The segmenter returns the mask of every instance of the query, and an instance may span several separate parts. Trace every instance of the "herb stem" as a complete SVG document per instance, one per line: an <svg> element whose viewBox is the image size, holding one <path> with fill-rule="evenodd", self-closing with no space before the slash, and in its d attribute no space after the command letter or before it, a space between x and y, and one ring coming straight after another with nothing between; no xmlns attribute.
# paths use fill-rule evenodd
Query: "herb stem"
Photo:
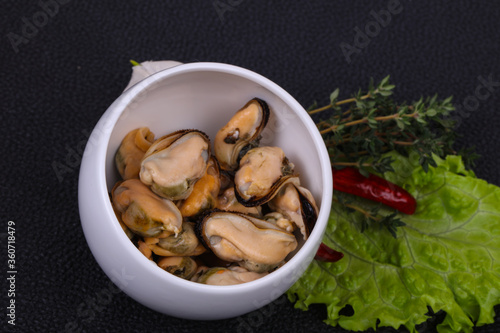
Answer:
<svg viewBox="0 0 500 333"><path fill-rule="evenodd" d="M343 124L330 126L330 127L324 130L320 131L320 134L324 134L334 130L340 126L347 127L357 125L363 123L367 123L369 118L365 117L360 119L353 121L348 122ZM377 121L385 121L393 119L397 119L403 117L415 117L419 114L416 112L412 113L403 115L395 114L384 116L374 117L373 119Z"/></svg>
<svg viewBox="0 0 500 333"><path fill-rule="evenodd" d="M372 95L371 94L367 94L358 98L351 98L336 102L335 104L331 104L312 110L308 112L310 115L324 111L329 109L335 106L339 106L341 105L355 102L357 99L362 100L372 97ZM374 94L375 94L379 91L375 89Z"/></svg>
<svg viewBox="0 0 500 333"><path fill-rule="evenodd" d="M324 111L329 109L333 107L333 105L331 104L324 106L310 111L308 112L310 115Z"/></svg>
<svg viewBox="0 0 500 333"><path fill-rule="evenodd" d="M358 152L354 152L347 154L339 154L334 157L340 158L343 158L359 156L363 156L369 154L369 152L365 150L363 151ZM334 146L334 144L330 144L332 145L326 145L329 146ZM339 162L334 162L337 163Z"/></svg>
<svg viewBox="0 0 500 333"><path fill-rule="evenodd" d="M344 206L352 209L361 213L365 216L375 221L380 221L380 218L375 216L374 216L367 211L358 206L346 203L343 203ZM333 199L332 197L332 201L334 201L338 203L340 203L338 199L334 197Z"/></svg>
<svg viewBox="0 0 500 333"><path fill-rule="evenodd" d="M353 116L345 117L351 113L351 110L349 109L345 111L340 115L336 115L331 117L330 119L336 119L344 117L343 121L348 121L353 118L351 117ZM328 123L329 122L322 120L324 121L321 121L316 124L318 129L320 129L320 127L326 127L328 128L332 126Z"/></svg>
<svg viewBox="0 0 500 333"><path fill-rule="evenodd" d="M393 141L394 144L409 146L413 145L416 143L413 141Z"/></svg>
<svg viewBox="0 0 500 333"><path fill-rule="evenodd" d="M361 164L358 162L332 162L331 165L334 166L354 166L358 167L360 166L369 167L373 165L370 163L361 163Z"/></svg>

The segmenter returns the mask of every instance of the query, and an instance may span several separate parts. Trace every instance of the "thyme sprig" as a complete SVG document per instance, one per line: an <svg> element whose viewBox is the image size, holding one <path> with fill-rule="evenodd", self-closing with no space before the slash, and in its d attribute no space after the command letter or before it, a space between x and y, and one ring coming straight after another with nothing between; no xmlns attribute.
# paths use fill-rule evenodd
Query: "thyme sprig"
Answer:
<svg viewBox="0 0 500 333"><path fill-rule="evenodd" d="M398 104L390 98L395 86L389 83L389 75L374 87L372 80L367 92L359 92L350 98L343 100L338 100L340 90L336 89L330 94L330 104L320 107L313 105L308 111L310 115L328 111L328 117L317 122L317 126L328 148L332 165L337 167L350 166L357 166L364 175L371 169L379 173L393 170L391 166L392 160L383 156L389 151L395 150L407 157L410 151L418 151L420 163L426 172L429 166L437 166L432 154L442 157L448 154L457 154L452 146L455 140L454 123L448 116L454 109L451 96L443 100L438 100L437 96L422 98L411 104Z"/></svg>
<svg viewBox="0 0 500 333"><path fill-rule="evenodd" d="M336 89L330 95L330 103L319 108L315 102L308 110L310 115L323 114L327 117L314 116L319 119L316 124L327 146L332 166L339 168L350 166L357 167L366 177L369 172L383 173L389 171L394 171L392 167L392 158L385 156L387 152L394 150L407 157L412 150L418 153L420 164L427 173L429 166L437 166L433 156L434 154L442 158L449 154L458 154L452 147L457 136L454 130L455 122L449 115L454 109L451 96L441 101L436 95L418 100L410 104L405 103L397 103L391 98L395 85L389 83L389 75L374 85L372 80L366 92L359 91L349 99L339 100L340 90ZM384 227L395 237L397 227L405 225L399 218L397 213L380 214L378 206L368 209L359 206L337 193L333 200L342 204L345 209L363 214L365 218L360 227L361 231L374 224ZM468 166L473 165L476 154L469 150L460 152Z"/></svg>
<svg viewBox="0 0 500 333"><path fill-rule="evenodd" d="M400 218L399 214L395 212L386 215L380 214L381 205L374 206L369 209L353 203L350 199L351 196L336 191L331 201L340 203L345 210L350 213L357 212L362 214L364 218L361 220L360 231L363 232L369 227L373 225L377 225L381 228L386 228L395 239L397 228L406 225Z"/></svg>

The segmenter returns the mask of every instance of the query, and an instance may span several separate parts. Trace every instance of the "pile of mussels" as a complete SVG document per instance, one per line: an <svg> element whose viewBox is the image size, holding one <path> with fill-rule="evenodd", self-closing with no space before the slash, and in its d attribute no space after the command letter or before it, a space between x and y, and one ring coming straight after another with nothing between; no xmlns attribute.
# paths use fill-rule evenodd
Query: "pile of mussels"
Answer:
<svg viewBox="0 0 500 333"><path fill-rule="evenodd" d="M126 234L144 255L166 271L182 278L196 282L215 285L228 285L252 281L265 275L281 266L298 245L297 237L307 238L317 218L318 209L310 192L300 185L299 176L294 171L294 166L279 147L259 146L262 131L268 122L270 110L266 102L255 97L241 108L216 135L212 155L210 139L200 130L179 130L155 140L154 135L147 127L135 129L125 136L115 156L116 165L123 180L118 181L112 190L111 199L117 217Z"/></svg>

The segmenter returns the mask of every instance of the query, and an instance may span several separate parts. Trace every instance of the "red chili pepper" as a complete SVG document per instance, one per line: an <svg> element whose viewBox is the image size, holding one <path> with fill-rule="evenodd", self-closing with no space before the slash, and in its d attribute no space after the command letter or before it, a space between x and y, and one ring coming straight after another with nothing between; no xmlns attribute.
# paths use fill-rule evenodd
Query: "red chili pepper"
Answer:
<svg viewBox="0 0 500 333"><path fill-rule="evenodd" d="M328 262L334 262L338 261L343 258L344 254L330 248L326 245L323 243L321 243L316 254L314 259L319 261Z"/></svg>
<svg viewBox="0 0 500 333"><path fill-rule="evenodd" d="M416 200L411 194L402 188L382 178L372 174L366 177L361 174L358 169L351 167L347 167L339 170L332 168L333 180L333 189L343 192L355 195L378 202L382 203L403 213L411 215L416 211Z"/></svg>

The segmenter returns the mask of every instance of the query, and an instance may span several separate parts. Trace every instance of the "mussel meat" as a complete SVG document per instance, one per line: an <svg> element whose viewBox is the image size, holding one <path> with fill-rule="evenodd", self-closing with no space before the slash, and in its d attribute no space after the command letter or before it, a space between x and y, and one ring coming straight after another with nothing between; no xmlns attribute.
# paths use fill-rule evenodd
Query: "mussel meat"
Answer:
<svg viewBox="0 0 500 333"><path fill-rule="evenodd" d="M187 280L191 279L196 272L198 267L195 260L190 257L164 257L158 261L157 265L161 268L170 273L176 276Z"/></svg>
<svg viewBox="0 0 500 333"><path fill-rule="evenodd" d="M214 142L212 155L210 139L204 132L194 129L177 130L156 140L154 134L145 126L129 132L123 139L115 155L115 164L122 179L116 183L110 194L112 205L121 227L132 242L143 255L164 270L178 277L191 281L213 285L234 285L256 280L279 268L294 255L302 241L307 239L316 221L318 209L310 192L301 186L299 177L281 147L258 146L272 112L267 103L259 98L253 98L234 114L224 127L217 132Z"/></svg>
<svg viewBox="0 0 500 333"><path fill-rule="evenodd" d="M258 98L254 98L248 102L239 110L235 114L224 127L219 130L214 141L214 153L219 162L222 169L231 171L237 169L239 160L245 153L249 149L258 146L262 131L265 127L268 121L270 113L270 109L266 102Z"/></svg>
<svg viewBox="0 0 500 333"><path fill-rule="evenodd" d="M165 136L155 141L145 154L141 164L140 177L142 182L151 187L151 190L160 196L174 201L187 198L193 190L193 185L204 175L210 154L210 140L206 134L197 130L180 130Z"/></svg>
<svg viewBox="0 0 500 333"><path fill-rule="evenodd" d="M292 183L288 183L283 186L272 200L268 204L271 210L281 213L293 222L300 230L305 241L307 239L317 219L318 213L318 209L314 199L310 191L305 188Z"/></svg>
<svg viewBox="0 0 500 333"><path fill-rule="evenodd" d="M241 266L251 271L260 273L273 270L283 262L289 253L293 251L297 246L297 241L294 235L283 230L273 224L249 215L233 212L216 211L206 214L202 220L197 224L196 230L205 247L209 248L221 259L232 262L236 262Z"/></svg>
<svg viewBox="0 0 500 333"><path fill-rule="evenodd" d="M174 203L167 199L161 198L156 195L138 179L130 179L125 181L117 183L112 191L112 202L119 218L132 232L144 237L156 237L162 235L176 234L180 232L182 227L182 217L180 212Z"/></svg>
<svg viewBox="0 0 500 333"><path fill-rule="evenodd" d="M221 210L228 211L233 211L252 215L257 217L262 215L261 210L262 212L261 206L247 207L238 202L237 197L236 199L234 187L228 187L222 194L218 196L216 208Z"/></svg>
<svg viewBox="0 0 500 333"><path fill-rule="evenodd" d="M135 178L139 178L139 173L142 159L145 153L154 141L154 134L150 131L148 127L140 127L142 128L135 129L129 132L122 141L120 146L115 155L115 163L119 173L123 180Z"/></svg>
<svg viewBox="0 0 500 333"><path fill-rule="evenodd" d="M197 181L194 185L191 193L185 200L178 204L178 205L183 217L191 217L196 216L208 210L215 208L217 203L217 198L221 184L219 165L216 159L212 156L208 161L206 170L204 176Z"/></svg>
<svg viewBox="0 0 500 333"><path fill-rule="evenodd" d="M140 240L139 240L137 244L137 247L139 250L147 259L152 260L152 252L150 248L144 241Z"/></svg>
<svg viewBox="0 0 500 333"><path fill-rule="evenodd" d="M262 219L275 225L282 229L288 231L286 232L292 233L295 229L295 225L291 220L287 218L282 214L274 211L264 215Z"/></svg>
<svg viewBox="0 0 500 333"><path fill-rule="evenodd" d="M294 174L294 165L286 157L282 149L278 147L270 147L264 146L251 149L243 157L240 162L239 168L235 174L234 183L236 197L240 203L246 206L260 206L272 199L279 189L285 184L291 182L299 183L298 175Z"/></svg>
<svg viewBox="0 0 500 333"><path fill-rule="evenodd" d="M192 222L184 222L182 225L182 231L176 235L171 235L167 237L155 239L147 238L147 244L155 254L162 256L193 256L200 255L207 250L200 243L194 231L194 227Z"/></svg>
<svg viewBox="0 0 500 333"><path fill-rule="evenodd" d="M253 281L267 275L267 272L260 273L249 271L241 267L237 266L234 266L226 268L222 267L205 268L199 271L199 276L196 277L195 282L211 285L233 285Z"/></svg>

